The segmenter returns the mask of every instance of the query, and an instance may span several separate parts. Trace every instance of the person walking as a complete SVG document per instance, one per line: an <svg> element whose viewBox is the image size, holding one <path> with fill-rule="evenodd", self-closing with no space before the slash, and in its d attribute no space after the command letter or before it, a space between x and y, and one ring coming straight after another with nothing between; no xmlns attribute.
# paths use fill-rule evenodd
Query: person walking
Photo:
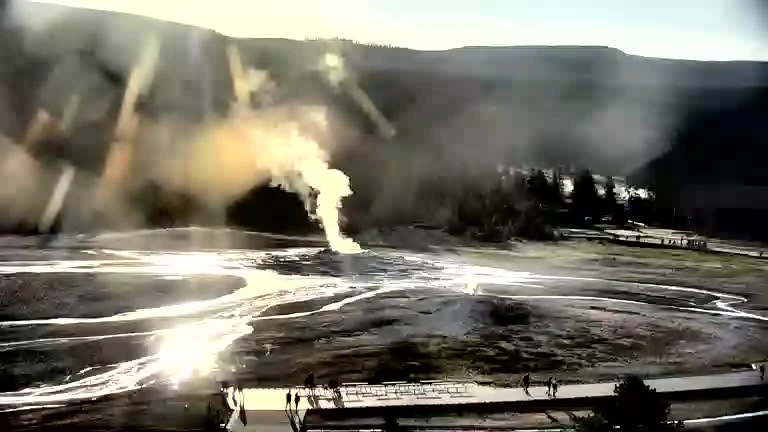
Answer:
<svg viewBox="0 0 768 432"><path fill-rule="evenodd" d="M553 377L552 382L552 398L555 398L558 388L558 382Z"/></svg>
<svg viewBox="0 0 768 432"><path fill-rule="evenodd" d="M529 390L530 385L531 381L530 375L531 374L527 373L523 376L522 381L522 385L523 389L526 394L530 395Z"/></svg>
<svg viewBox="0 0 768 432"><path fill-rule="evenodd" d="M316 385L315 382L315 376L313 372L310 372L306 378L305 377L304 386L312 393L313 393Z"/></svg>
<svg viewBox="0 0 768 432"><path fill-rule="evenodd" d="M339 382L337 379L331 379L329 382L328 386L332 393L334 398L336 398L340 399L341 397L340 387Z"/></svg>
<svg viewBox="0 0 768 432"><path fill-rule="evenodd" d="M551 375L547 380L546 382L547 388L547 396L551 396L552 392L552 388L554 379Z"/></svg>
<svg viewBox="0 0 768 432"><path fill-rule="evenodd" d="M298 414L298 408L300 401L301 397L298 391L294 398L295 404L295 409L297 412Z"/></svg>
<svg viewBox="0 0 768 432"><path fill-rule="evenodd" d="M291 409L292 396L290 388L286 394L286 404L285 413L289 421L291 428L293 432L299 432L299 429L294 418L293 413ZM298 391L296 396L298 397Z"/></svg>

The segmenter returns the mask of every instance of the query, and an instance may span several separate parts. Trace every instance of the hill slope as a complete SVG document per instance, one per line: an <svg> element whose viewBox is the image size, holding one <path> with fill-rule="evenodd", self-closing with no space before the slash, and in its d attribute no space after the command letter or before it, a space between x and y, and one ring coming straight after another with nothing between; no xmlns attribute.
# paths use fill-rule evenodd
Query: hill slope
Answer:
<svg viewBox="0 0 768 432"><path fill-rule="evenodd" d="M339 41L297 41L278 39L237 40L245 64L267 71L277 86L261 104L324 103L345 120L348 130L337 133L341 144L334 161L350 174L356 192L352 206L362 211L407 212L426 194L445 181L505 164L536 166L586 166L601 174L624 175L635 172L649 161L666 157L673 162L649 167L679 176L681 184L696 176L679 165L695 159L697 168L717 183L719 175L737 176L765 165L761 150L754 146L766 135L755 123L763 114L768 65L757 62L704 62L643 58L605 47L467 47L444 51L425 51L362 45ZM5 134L18 139L39 103L61 110L61 97L50 100L40 97L44 85L67 89L80 70L97 71L106 83L102 93L112 107L81 121L72 133L77 145L58 145L56 154L88 169L99 170L114 116L119 100L128 71L138 57L142 38L149 33L159 34L163 49L157 76L140 109L151 119L171 115L195 122L210 113L225 114L233 95L224 49L229 39L211 31L132 16L35 4L57 18L32 32L11 24L4 26L0 47L0 71L0 127ZM377 136L372 123L347 94L332 87L319 66L326 52L341 53L348 73L399 132L391 142ZM52 85L50 80L65 62L75 62L74 70ZM733 147L758 157L727 159ZM736 114L718 119L716 113L727 108ZM699 151L698 142L707 141L706 152Z"/></svg>

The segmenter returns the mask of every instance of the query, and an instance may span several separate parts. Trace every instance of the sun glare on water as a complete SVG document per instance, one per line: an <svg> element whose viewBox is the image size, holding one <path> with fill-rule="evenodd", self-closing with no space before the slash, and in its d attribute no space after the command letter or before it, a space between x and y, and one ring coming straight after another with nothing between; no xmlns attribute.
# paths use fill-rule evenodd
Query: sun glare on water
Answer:
<svg viewBox="0 0 768 432"><path fill-rule="evenodd" d="M180 326L161 336L159 348L156 354L158 361L156 366L169 382L176 386L195 377L207 376L217 371L218 355L223 351L236 339L244 333L249 333L252 329L243 322L243 332L233 332L233 325L238 326L237 320L229 319L222 319L218 320L207 320L189 325Z"/></svg>

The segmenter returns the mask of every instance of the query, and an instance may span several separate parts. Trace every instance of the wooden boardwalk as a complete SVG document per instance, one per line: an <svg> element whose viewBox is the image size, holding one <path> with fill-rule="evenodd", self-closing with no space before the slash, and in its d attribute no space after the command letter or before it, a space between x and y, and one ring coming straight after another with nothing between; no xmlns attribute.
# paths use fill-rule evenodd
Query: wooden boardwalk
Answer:
<svg viewBox="0 0 768 432"><path fill-rule="evenodd" d="M616 382L570 385L561 385L555 398L549 397L545 386L532 386L527 393L521 388L503 388L480 385L468 382L427 381L416 383L394 382L375 385L360 383L346 383L339 389L340 397L329 390L320 388L310 391L302 387L284 388L248 388L243 390L243 398L249 426L232 429L245 430L291 431L289 419L307 419L314 429L323 424L346 424L349 429L357 420L369 422L371 418L440 416L446 414L504 412L541 412L553 409L589 409L598 401L612 396ZM712 399L761 395L768 393L768 384L764 384L756 370L712 375L649 379L646 383L670 400ZM286 408L286 393L290 390L292 397L290 413ZM296 394L301 395L298 406L294 403ZM236 413L231 419L236 423Z"/></svg>
<svg viewBox="0 0 768 432"><path fill-rule="evenodd" d="M285 395L290 389L293 396L300 394L299 409L335 410L361 408L401 407L400 408L486 404L512 404L521 406L526 404L565 405L569 402L593 399L612 396L616 382L588 384L561 385L555 398L549 397L545 386L531 386L527 394L522 388L505 388L486 386L467 382L428 381L416 383L393 382L376 385L360 383L348 383L342 386L339 393L341 397L337 397L329 390L319 388L313 392L303 388L254 388L244 389L245 410L283 410L285 406ZM645 382L670 400L683 399L717 397L721 394L742 392L756 394L768 388L764 386L757 371L738 372L712 375L651 379Z"/></svg>

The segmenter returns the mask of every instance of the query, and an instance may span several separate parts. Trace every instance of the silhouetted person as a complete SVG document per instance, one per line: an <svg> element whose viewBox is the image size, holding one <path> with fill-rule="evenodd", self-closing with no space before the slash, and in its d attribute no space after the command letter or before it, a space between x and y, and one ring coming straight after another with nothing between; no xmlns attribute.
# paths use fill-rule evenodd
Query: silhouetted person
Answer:
<svg viewBox="0 0 768 432"><path fill-rule="evenodd" d="M556 380L556 379L553 378L552 383L552 397L555 399L558 388L558 384Z"/></svg>
<svg viewBox="0 0 768 432"><path fill-rule="evenodd" d="M289 389L285 396L286 400L286 409L290 409L291 399L292 401L292 396L290 390L291 389Z"/></svg>
<svg viewBox="0 0 768 432"><path fill-rule="evenodd" d="M340 399L341 397L340 387L339 382L337 379L330 379L329 382L328 386L330 390L331 390L334 396L335 397Z"/></svg>
<svg viewBox="0 0 768 432"><path fill-rule="evenodd" d="M551 375L547 380L546 384L547 386L547 395L550 396L552 392L552 388L554 379Z"/></svg>
<svg viewBox="0 0 768 432"><path fill-rule="evenodd" d="M307 388L313 391L315 387L315 376L313 372L310 372L308 376L305 378L304 385Z"/></svg>
<svg viewBox="0 0 768 432"><path fill-rule="evenodd" d="M298 415L298 408L300 401L301 397L300 394L297 393L294 398L295 402L295 408Z"/></svg>
<svg viewBox="0 0 768 432"><path fill-rule="evenodd" d="M764 380L765 374L765 366L766 365L762 364L759 366L760 376L761 381Z"/></svg>
<svg viewBox="0 0 768 432"><path fill-rule="evenodd" d="M527 373L523 376L522 381L522 385L525 393L529 395L529 390L531 378L529 373Z"/></svg>

